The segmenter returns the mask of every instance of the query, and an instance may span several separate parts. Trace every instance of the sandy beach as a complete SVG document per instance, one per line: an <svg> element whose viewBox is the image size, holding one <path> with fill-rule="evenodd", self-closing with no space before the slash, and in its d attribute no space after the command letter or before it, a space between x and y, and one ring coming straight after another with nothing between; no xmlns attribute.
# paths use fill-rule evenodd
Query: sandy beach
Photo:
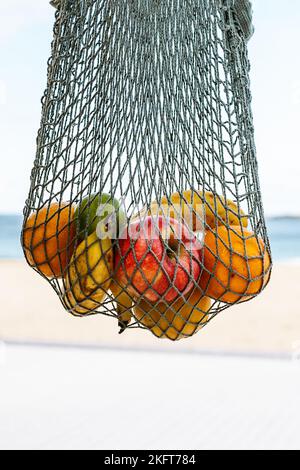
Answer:
<svg viewBox="0 0 300 470"><path fill-rule="evenodd" d="M128 330L119 336L116 320L102 315L85 318L75 318L66 313L52 288L37 274L28 267L24 261L2 261L0 263L0 277L2 297L2 305L0 313L0 341L7 341L53 343L88 345L128 349L137 348L156 350L164 349L178 351L216 351L254 353L292 354L295 348L300 348L300 291L299 287L300 271L300 263L277 263L274 268L272 280L266 290L256 299L243 305L235 306L222 313L194 337L174 343L156 339L150 332L138 329Z"/></svg>

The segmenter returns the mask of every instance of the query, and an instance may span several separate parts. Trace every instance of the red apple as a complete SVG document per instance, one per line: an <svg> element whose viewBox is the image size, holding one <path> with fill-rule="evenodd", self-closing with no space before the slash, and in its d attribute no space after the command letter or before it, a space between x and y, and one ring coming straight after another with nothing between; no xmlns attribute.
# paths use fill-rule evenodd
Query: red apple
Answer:
<svg viewBox="0 0 300 470"><path fill-rule="evenodd" d="M115 273L117 281L130 293L134 296L142 296L152 302L163 300L171 302L177 298L180 294L185 295L195 286L200 275L201 267L200 260L202 249L202 245L184 223L171 218L167 219L162 216L149 216L142 220L132 222L121 235L118 244L115 255Z"/></svg>

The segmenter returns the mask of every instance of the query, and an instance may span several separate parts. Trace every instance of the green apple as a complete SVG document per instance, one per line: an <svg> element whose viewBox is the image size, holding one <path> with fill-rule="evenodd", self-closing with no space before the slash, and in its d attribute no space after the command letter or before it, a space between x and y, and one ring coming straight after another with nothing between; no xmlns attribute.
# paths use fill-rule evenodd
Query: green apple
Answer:
<svg viewBox="0 0 300 470"><path fill-rule="evenodd" d="M120 229L126 222L126 216L123 210L121 209L119 201L108 194L104 193L102 195L94 194L83 199L76 211L75 216L77 222L79 234L79 238L83 240L96 231L100 222L106 223L115 226L110 228L110 232L114 234L113 238L117 237Z"/></svg>

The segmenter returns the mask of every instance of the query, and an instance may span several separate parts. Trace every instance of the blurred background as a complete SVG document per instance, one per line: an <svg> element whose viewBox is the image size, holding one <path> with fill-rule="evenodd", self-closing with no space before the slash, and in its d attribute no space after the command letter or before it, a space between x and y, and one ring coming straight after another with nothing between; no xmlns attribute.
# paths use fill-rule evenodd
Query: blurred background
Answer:
<svg viewBox="0 0 300 470"><path fill-rule="evenodd" d="M300 5L298 0L253 0L256 33L249 43L254 114L261 186L274 260L274 271L271 283L262 295L245 305L233 307L218 316L211 324L192 339L170 344L155 339L148 331L130 330L119 336L116 320L104 317L78 319L67 316L51 288L25 264L19 242L23 206L28 193L30 173L35 155L35 141L41 113L40 99L46 84L46 66L50 51L54 12L46 0L11 0L0 5L0 137L1 141L0 204L0 277L2 302L0 309L0 448L169 448L300 448L299 426L300 422L300 275L300 154L298 140L300 121L300 60L298 49L300 38Z"/></svg>

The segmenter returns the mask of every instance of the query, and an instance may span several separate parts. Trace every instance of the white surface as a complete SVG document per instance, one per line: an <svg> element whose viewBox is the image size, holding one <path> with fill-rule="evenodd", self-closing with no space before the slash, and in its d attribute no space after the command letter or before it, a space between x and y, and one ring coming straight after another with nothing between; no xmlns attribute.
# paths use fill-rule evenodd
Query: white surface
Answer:
<svg viewBox="0 0 300 470"><path fill-rule="evenodd" d="M238 358L204 357L200 355L91 350L11 346L1 347L0 370L0 449L197 449L277 449L300 448L300 365L296 362Z"/></svg>

